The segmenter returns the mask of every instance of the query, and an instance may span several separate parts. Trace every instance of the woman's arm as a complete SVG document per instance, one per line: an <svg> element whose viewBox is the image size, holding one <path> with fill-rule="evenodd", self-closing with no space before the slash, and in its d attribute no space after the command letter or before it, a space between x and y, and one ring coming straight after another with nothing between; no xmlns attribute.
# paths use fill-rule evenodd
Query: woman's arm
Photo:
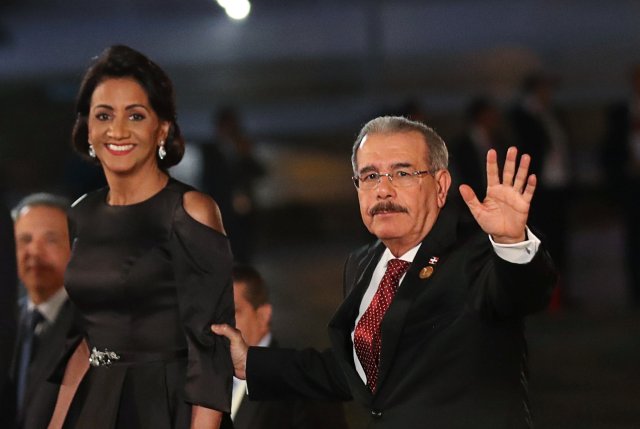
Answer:
<svg viewBox="0 0 640 429"><path fill-rule="evenodd" d="M70 406L78 387L89 367L89 350L86 341L82 340L78 345L68 361L58 395L54 411L47 429L61 429Z"/></svg>
<svg viewBox="0 0 640 429"><path fill-rule="evenodd" d="M218 429L220 426L222 418L222 412L215 410L207 408L201 406L193 405L192 410L191 429Z"/></svg>

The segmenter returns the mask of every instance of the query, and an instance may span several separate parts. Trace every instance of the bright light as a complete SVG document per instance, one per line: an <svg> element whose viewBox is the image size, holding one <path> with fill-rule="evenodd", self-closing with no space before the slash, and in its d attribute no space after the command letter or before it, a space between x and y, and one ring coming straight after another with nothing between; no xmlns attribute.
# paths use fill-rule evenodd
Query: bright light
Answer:
<svg viewBox="0 0 640 429"><path fill-rule="evenodd" d="M237 0L216 0L219 5L224 9L226 9L230 5L236 1Z"/></svg>
<svg viewBox="0 0 640 429"><path fill-rule="evenodd" d="M225 9L225 11L229 17L235 20L241 20L246 18L249 14L251 9L251 3L247 0L216 0L219 5Z"/></svg>

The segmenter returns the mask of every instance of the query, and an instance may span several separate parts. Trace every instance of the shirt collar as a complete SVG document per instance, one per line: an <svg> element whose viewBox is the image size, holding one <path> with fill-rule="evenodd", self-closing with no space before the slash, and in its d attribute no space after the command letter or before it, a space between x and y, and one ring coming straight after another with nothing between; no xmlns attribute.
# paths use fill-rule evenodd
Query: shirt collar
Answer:
<svg viewBox="0 0 640 429"><path fill-rule="evenodd" d="M395 257L387 247L381 257L380 262L384 264L385 270L389 260L394 259L400 259L412 263L422 243L419 244L409 250L402 255L398 258Z"/></svg>
<svg viewBox="0 0 640 429"><path fill-rule="evenodd" d="M35 305L29 298L27 302L27 307L29 311L33 311L36 307L48 323L53 323L57 317L63 305L68 297L67 293L64 287L62 287L56 292L46 301L37 305Z"/></svg>
<svg viewBox="0 0 640 429"><path fill-rule="evenodd" d="M272 338L272 336L271 332L268 332L259 342L257 345L259 347L268 347L271 342Z"/></svg>

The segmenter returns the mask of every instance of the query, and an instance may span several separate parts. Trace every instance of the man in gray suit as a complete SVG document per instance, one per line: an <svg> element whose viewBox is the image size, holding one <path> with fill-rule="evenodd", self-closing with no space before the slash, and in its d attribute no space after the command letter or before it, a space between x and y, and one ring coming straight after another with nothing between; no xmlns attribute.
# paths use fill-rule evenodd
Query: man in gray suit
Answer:
<svg viewBox="0 0 640 429"><path fill-rule="evenodd" d="M47 380L64 349L65 339L73 324L74 312L63 286L65 269L70 257L70 247L67 211L69 204L64 198L42 193L31 195L22 200L13 211L18 271L18 275L28 294L19 302L19 320L17 340L13 356L11 374L15 395L15 427L22 429L43 428L47 426L56 401L58 387Z"/></svg>

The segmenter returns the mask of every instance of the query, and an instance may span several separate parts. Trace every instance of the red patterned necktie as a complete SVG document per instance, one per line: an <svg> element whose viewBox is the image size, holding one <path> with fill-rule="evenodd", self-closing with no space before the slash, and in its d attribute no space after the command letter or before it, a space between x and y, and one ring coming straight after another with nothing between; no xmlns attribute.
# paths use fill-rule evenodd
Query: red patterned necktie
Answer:
<svg viewBox="0 0 640 429"><path fill-rule="evenodd" d="M375 392L381 351L381 341L380 324L398 288L400 279L411 264L401 259L390 259L385 273L370 304L356 325L354 335L354 346L367 378L367 384L372 392Z"/></svg>

